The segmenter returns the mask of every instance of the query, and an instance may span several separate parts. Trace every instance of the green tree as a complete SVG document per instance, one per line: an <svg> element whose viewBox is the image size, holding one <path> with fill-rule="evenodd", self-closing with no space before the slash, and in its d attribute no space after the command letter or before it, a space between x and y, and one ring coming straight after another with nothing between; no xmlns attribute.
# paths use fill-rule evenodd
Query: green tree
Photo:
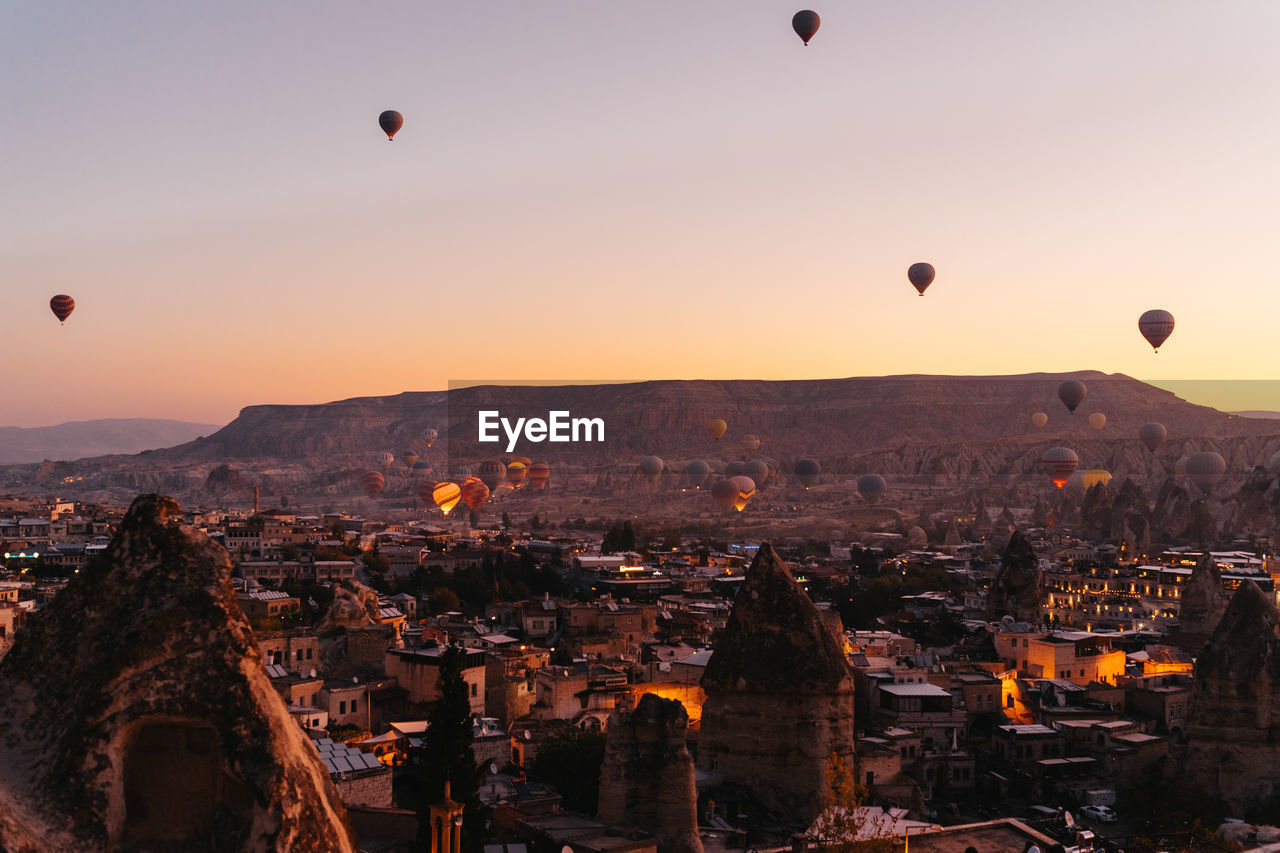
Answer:
<svg viewBox="0 0 1280 853"><path fill-rule="evenodd" d="M631 520L615 525L606 533L602 540L601 549L601 554L611 554L619 552L636 550L636 535Z"/></svg>
<svg viewBox="0 0 1280 853"><path fill-rule="evenodd" d="M470 689L462 674L467 653L455 646L449 646L441 657L437 683L440 696L431 708L420 757L423 769L423 805L419 815L419 836L424 845L430 838L428 805L439 800L444 796L445 781L449 782L451 799L464 805L463 849L478 850L482 842L485 817L478 795L480 776L473 749L474 736L470 705Z"/></svg>
<svg viewBox="0 0 1280 853"><path fill-rule="evenodd" d="M433 589L429 598L430 611L434 614L457 611L460 606L460 601L456 593L446 587L437 586Z"/></svg>
<svg viewBox="0 0 1280 853"><path fill-rule="evenodd" d="M591 815L597 811L600 773L604 758L605 736L603 732L572 727L563 731L539 746L530 771L541 781L549 784L560 793L566 808Z"/></svg>

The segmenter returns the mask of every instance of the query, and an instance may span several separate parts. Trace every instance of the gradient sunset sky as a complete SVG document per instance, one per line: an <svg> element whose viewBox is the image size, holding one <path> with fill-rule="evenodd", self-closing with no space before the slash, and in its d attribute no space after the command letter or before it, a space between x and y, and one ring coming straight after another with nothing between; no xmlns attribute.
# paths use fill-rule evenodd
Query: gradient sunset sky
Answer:
<svg viewBox="0 0 1280 853"><path fill-rule="evenodd" d="M0 34L0 263L4 284L4 424L29 426L100 417L164 417L224 423L246 404L307 402L442 388L452 379L814 378L907 373L1010 373L1096 369L1150 379L1278 379L1273 328L1280 306L1271 251L1280 233L1280 3L1270 0L845 1L817 7L823 27L806 49L789 27L798 5L758 0L580 2L50 2L12 4ZM1136 332L1137 315L1156 306L1174 312L1178 328L1157 356ZM938 278L923 299L906 282L908 265L933 262ZM77 311L61 328L46 305L55 292L74 295ZM404 130L389 144L376 125L384 108L404 113ZM1280 409L1280 398L1231 403L1232 407Z"/></svg>

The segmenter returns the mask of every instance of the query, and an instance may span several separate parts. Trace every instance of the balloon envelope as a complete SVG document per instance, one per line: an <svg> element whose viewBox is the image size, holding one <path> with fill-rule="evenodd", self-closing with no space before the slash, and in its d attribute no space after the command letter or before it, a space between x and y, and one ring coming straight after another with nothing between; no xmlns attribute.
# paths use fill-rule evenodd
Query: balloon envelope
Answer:
<svg viewBox="0 0 1280 853"><path fill-rule="evenodd" d="M1107 418L1105 414L1100 412L1095 412L1090 415L1088 421L1091 427L1096 430L1101 430L1104 425L1106 424Z"/></svg>
<svg viewBox="0 0 1280 853"><path fill-rule="evenodd" d="M478 512L488 500L490 496L490 489L479 477L468 477L461 486L461 498L464 504L474 512Z"/></svg>
<svg viewBox="0 0 1280 853"><path fill-rule="evenodd" d="M745 464L742 462L734 461L726 464L724 470L724 476L727 478L731 478L736 476L740 476L744 474Z"/></svg>
<svg viewBox="0 0 1280 853"><path fill-rule="evenodd" d="M505 479L507 472L507 466L497 459L489 459L481 461L476 469L476 474L488 491L495 490Z"/></svg>
<svg viewBox="0 0 1280 853"><path fill-rule="evenodd" d="M735 508L735 504L738 494L738 490L731 478L715 480L710 490L712 498L722 509L731 510Z"/></svg>
<svg viewBox="0 0 1280 853"><path fill-rule="evenodd" d="M1159 347L1168 339L1174 329L1174 317L1170 312L1160 309L1153 309L1142 314L1139 319L1138 326L1141 334L1157 353Z"/></svg>
<svg viewBox="0 0 1280 853"><path fill-rule="evenodd" d="M806 45L816 33L820 26L820 16L812 10L803 10L794 14L792 22L793 29Z"/></svg>
<svg viewBox="0 0 1280 853"><path fill-rule="evenodd" d="M912 265L908 270L908 279L918 292L922 296L935 278L935 268L929 263L920 262Z"/></svg>
<svg viewBox="0 0 1280 853"><path fill-rule="evenodd" d="M701 460L692 460L685 467L685 474L691 486L696 489L700 489L706 481L712 471L709 464Z"/></svg>
<svg viewBox="0 0 1280 853"><path fill-rule="evenodd" d="M372 471L363 475L360 481L361 487L370 498L372 498L379 494L383 489L385 484L385 478L380 472Z"/></svg>
<svg viewBox="0 0 1280 853"><path fill-rule="evenodd" d="M1042 428L1047 424L1048 418L1047 414L1042 412L1036 412L1031 417L1033 425L1038 428Z"/></svg>
<svg viewBox="0 0 1280 853"><path fill-rule="evenodd" d="M740 445L745 452L751 452L755 450L759 447L760 443L759 437L753 434L745 434L740 440Z"/></svg>
<svg viewBox="0 0 1280 853"><path fill-rule="evenodd" d="M451 512L461 499L461 488L456 482L446 481L435 486L432 493L432 499L446 517Z"/></svg>
<svg viewBox="0 0 1280 853"><path fill-rule="evenodd" d="M1068 380L1061 383L1058 389L1058 395L1060 399L1070 412L1074 413L1075 409L1083 402L1087 395L1087 388L1084 383L1078 380Z"/></svg>
<svg viewBox="0 0 1280 853"><path fill-rule="evenodd" d="M515 487L521 485L525 480L528 468L526 464L518 460L514 460L507 466L506 475L506 479L508 483Z"/></svg>
<svg viewBox="0 0 1280 853"><path fill-rule="evenodd" d="M380 127L387 136L389 140L393 139L394 135L400 130L403 124L403 117L398 111L392 110L386 110L380 114L378 121Z"/></svg>
<svg viewBox="0 0 1280 853"><path fill-rule="evenodd" d="M1222 456L1215 452L1209 451L1201 451L1188 456L1186 464L1186 474L1193 484L1206 494L1212 493L1213 488L1224 478L1227 468L1226 463Z"/></svg>
<svg viewBox="0 0 1280 853"><path fill-rule="evenodd" d="M1107 486L1112 478L1112 473L1103 469L1091 469L1083 472L1082 483L1083 488L1086 492L1095 485Z"/></svg>
<svg viewBox="0 0 1280 853"><path fill-rule="evenodd" d="M75 302L73 298L64 294L54 295L50 300L50 308L56 317L60 322L64 322L71 314L75 307Z"/></svg>
<svg viewBox="0 0 1280 853"><path fill-rule="evenodd" d="M736 491L736 495L734 499L734 506L735 510L739 511L743 510L750 500L755 496L756 490L756 483L749 477L743 475L730 478L729 481Z"/></svg>
<svg viewBox="0 0 1280 853"><path fill-rule="evenodd" d="M433 494L437 486L436 482L424 481L417 486L417 495L424 503L429 504L433 502Z"/></svg>
<svg viewBox="0 0 1280 853"><path fill-rule="evenodd" d="M549 479L551 472L549 464L544 461L538 461L529 466L527 476L530 484L534 489L541 490L545 488Z"/></svg>
<svg viewBox="0 0 1280 853"><path fill-rule="evenodd" d="M438 431L433 428L429 428L424 433L424 438L426 442L426 446L430 449L438 437Z"/></svg>
<svg viewBox="0 0 1280 853"><path fill-rule="evenodd" d="M751 478L757 485L757 487L763 486L769 477L770 473L770 469L767 463L759 459L755 459L743 464L742 475Z"/></svg>
<svg viewBox="0 0 1280 853"><path fill-rule="evenodd" d="M1156 422L1148 422L1141 425L1138 434L1141 443L1153 454L1165 440L1167 436L1167 431L1163 424Z"/></svg>
<svg viewBox="0 0 1280 853"><path fill-rule="evenodd" d="M651 482L655 482L660 478L665 466L663 460L656 456L651 455L642 458L639 463L639 469L646 479Z"/></svg>
<svg viewBox="0 0 1280 853"><path fill-rule="evenodd" d="M817 484L821 475L821 466L817 461L811 458L806 457L797 460L794 465L793 471L798 480L807 488Z"/></svg>
<svg viewBox="0 0 1280 853"><path fill-rule="evenodd" d="M883 496L887 487L883 478L879 475L870 474L859 477L857 487L859 494L869 503L875 504Z"/></svg>
<svg viewBox="0 0 1280 853"><path fill-rule="evenodd" d="M722 437L727 430L727 422L721 419L713 419L708 422L707 428L710 434L714 439L718 439Z"/></svg>
<svg viewBox="0 0 1280 853"><path fill-rule="evenodd" d="M1044 470L1050 477L1058 489L1062 489L1066 482L1079 466L1079 458L1073 450L1063 447L1052 447L1045 450L1041 458L1041 463Z"/></svg>
<svg viewBox="0 0 1280 853"><path fill-rule="evenodd" d="M410 450L406 450L402 454L401 458L406 467L412 470L419 460L418 454Z"/></svg>
<svg viewBox="0 0 1280 853"><path fill-rule="evenodd" d="M384 468L389 470L392 465L394 464L395 458L392 453L384 451L378 455L378 461Z"/></svg>

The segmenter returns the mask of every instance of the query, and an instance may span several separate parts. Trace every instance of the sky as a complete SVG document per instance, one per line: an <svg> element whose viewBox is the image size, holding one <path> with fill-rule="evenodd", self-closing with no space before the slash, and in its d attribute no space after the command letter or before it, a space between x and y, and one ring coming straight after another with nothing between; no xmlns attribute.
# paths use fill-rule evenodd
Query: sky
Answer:
<svg viewBox="0 0 1280 853"><path fill-rule="evenodd" d="M767 0L487 2L57 2L13 6L0 33L0 266L5 322L2 424L30 426L101 417L162 417L225 424L243 407L441 389L460 377L498 381L694 378L798 379L911 373L992 374L1093 369L1151 380L1277 380L1271 321L1280 311L1268 250L1280 232L1280 63L1275 62L1280 6L1272 0L1150 0L841 2L821 8L822 28L806 48L789 27L797 7ZM1136 332L1137 317L1150 307L1173 311L1178 327L1157 356ZM923 298L905 280L908 265L928 260L938 276ZM46 305L56 292L75 296L76 313L61 327ZM1280 410L1275 382L1256 383L1267 391L1232 406ZM382 109L402 111L404 128L390 144L376 124Z"/></svg>

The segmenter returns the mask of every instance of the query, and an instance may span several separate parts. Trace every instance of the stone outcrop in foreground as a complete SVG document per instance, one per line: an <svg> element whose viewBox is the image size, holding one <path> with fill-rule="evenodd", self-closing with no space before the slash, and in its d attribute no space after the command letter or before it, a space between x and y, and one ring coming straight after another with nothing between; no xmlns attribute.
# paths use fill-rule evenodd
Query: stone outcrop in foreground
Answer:
<svg viewBox="0 0 1280 853"><path fill-rule="evenodd" d="M795 820L808 826L830 800L825 772L832 753L854 766L854 681L841 644L773 548L763 543L737 596L725 630L700 682L708 697L703 707L698 764L724 781L749 791L760 804L784 820Z"/></svg>
<svg viewBox="0 0 1280 853"><path fill-rule="evenodd" d="M653 833L660 853L703 853L698 827L694 764L686 745L688 715L681 702L645 693L633 711L615 709L608 721L606 746L600 781L598 817L605 822L623 826L634 826Z"/></svg>
<svg viewBox="0 0 1280 853"><path fill-rule="evenodd" d="M135 500L106 554L78 574L47 608L33 618L0 668L0 849L12 850L350 851L355 849L344 809L326 771L265 675L254 639L230 584L231 567L227 552L203 534L175 521L179 504L161 495L145 495Z"/></svg>
<svg viewBox="0 0 1280 853"><path fill-rule="evenodd" d="M1226 801L1233 814L1244 816L1280 793L1280 614L1270 597L1251 582L1245 582L1235 593L1212 636L1197 658L1186 732L1188 740L1179 778L1202 789L1204 794Z"/></svg>

